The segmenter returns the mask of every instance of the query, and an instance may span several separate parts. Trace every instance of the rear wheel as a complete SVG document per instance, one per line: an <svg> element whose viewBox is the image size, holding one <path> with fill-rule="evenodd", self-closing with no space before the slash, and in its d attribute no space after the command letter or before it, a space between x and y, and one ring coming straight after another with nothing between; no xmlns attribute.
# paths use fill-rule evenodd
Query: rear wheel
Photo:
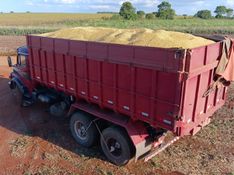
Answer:
<svg viewBox="0 0 234 175"><path fill-rule="evenodd" d="M88 114L83 113L81 112L77 112L72 115L70 122L70 129L72 134L74 138L77 142L79 144L82 146L86 147L90 147L94 145L97 142L98 138L98 132L96 127L93 122L92 124L93 117Z"/></svg>
<svg viewBox="0 0 234 175"><path fill-rule="evenodd" d="M119 166L121 166L127 164L132 157L132 153L133 147L131 142L129 138L127 133L121 128L117 127L110 127L106 129L102 132L101 143L101 145L103 152L110 162L111 162Z"/></svg>

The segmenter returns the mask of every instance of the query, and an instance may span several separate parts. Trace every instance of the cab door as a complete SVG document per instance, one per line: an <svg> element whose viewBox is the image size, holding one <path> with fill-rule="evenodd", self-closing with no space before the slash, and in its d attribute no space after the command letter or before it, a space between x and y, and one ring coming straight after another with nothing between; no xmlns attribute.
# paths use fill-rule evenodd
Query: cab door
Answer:
<svg viewBox="0 0 234 175"><path fill-rule="evenodd" d="M13 73L16 74L17 78L19 78L21 82L24 86L28 88L29 91L32 91L32 83L30 75L29 67L28 62L28 57L27 55L19 54L17 57L17 62L15 66L13 68Z"/></svg>
<svg viewBox="0 0 234 175"><path fill-rule="evenodd" d="M17 58L17 63L15 67L16 68L18 73L21 75L23 76L21 77L28 79L30 78L29 75L28 61L27 57L29 56L23 55L18 55Z"/></svg>

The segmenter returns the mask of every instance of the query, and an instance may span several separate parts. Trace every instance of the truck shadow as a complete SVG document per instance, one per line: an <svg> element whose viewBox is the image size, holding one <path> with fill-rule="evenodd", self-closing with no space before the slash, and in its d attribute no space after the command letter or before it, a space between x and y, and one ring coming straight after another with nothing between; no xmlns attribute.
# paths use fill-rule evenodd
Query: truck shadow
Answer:
<svg viewBox="0 0 234 175"><path fill-rule="evenodd" d="M100 159L106 161L106 160L100 148L98 143L93 147L89 149L80 146L76 143L71 135L69 124L69 118L57 118L52 116L47 112L48 106L44 104L38 103L32 106L27 108L23 108L20 106L19 99L16 92L9 89L8 84L8 80L2 75L0 69L0 126L6 129L14 132L21 135L26 135L32 137L39 137L44 140L66 150L70 151L82 157L85 157L85 159L94 158ZM3 139L5 138L0 138L0 140Z"/></svg>

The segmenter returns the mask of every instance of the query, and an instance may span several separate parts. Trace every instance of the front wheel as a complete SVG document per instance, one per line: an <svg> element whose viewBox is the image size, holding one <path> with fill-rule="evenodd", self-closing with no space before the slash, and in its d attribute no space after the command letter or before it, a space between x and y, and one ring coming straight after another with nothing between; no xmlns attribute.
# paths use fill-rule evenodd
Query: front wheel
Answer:
<svg viewBox="0 0 234 175"><path fill-rule="evenodd" d="M18 106L19 103L21 107L28 107L32 105L33 103L32 96L31 98L29 94L27 95L21 92L21 91L17 86L15 83L11 83L10 86L10 87L12 91L13 97L15 98L14 101Z"/></svg>
<svg viewBox="0 0 234 175"><path fill-rule="evenodd" d="M17 88L19 87L15 87L14 90L12 87L12 92L14 100L14 104L15 102L18 106L20 104L22 106L23 99L23 95L19 89Z"/></svg>
<svg viewBox="0 0 234 175"><path fill-rule="evenodd" d="M73 114L70 121L70 129L72 134L74 138L77 142L79 144L82 146L86 147L90 147L94 145L97 142L98 138L98 132L96 127L94 123L92 123L93 117L88 114L80 112L77 112Z"/></svg>
<svg viewBox="0 0 234 175"><path fill-rule="evenodd" d="M121 166L127 164L132 157L133 147L131 142L129 138L127 133L121 128L115 127L110 127L106 129L102 132L101 143L101 145L103 152L110 162L114 163L116 165Z"/></svg>

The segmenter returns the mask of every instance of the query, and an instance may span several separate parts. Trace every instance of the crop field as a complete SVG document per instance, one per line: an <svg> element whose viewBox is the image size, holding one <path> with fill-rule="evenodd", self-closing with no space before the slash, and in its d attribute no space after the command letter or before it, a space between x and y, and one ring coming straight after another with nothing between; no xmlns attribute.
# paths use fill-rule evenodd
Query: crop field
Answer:
<svg viewBox="0 0 234 175"><path fill-rule="evenodd" d="M173 20L169 20L151 19L153 20L141 19L132 21L124 20L117 20L111 19L112 14L53 14L21 13L19 14L13 13L11 14L0 14L0 35L22 35L32 33L42 33L56 30L62 28L84 26L110 27L121 28L141 28L162 29L179 31L191 33L196 34L234 34L234 19L214 19L206 20L188 17L186 19L179 17Z"/></svg>
<svg viewBox="0 0 234 175"><path fill-rule="evenodd" d="M91 20L105 18L111 17L113 15L107 14L76 14L56 13L12 13L6 14L2 13L4 14L0 14L0 25L3 26L38 26L42 25L45 26L49 25L52 26L56 24L61 23L68 20Z"/></svg>
<svg viewBox="0 0 234 175"><path fill-rule="evenodd" d="M69 27L84 26L110 27L123 28L140 28L161 29L178 31L196 34L234 34L234 20L222 19L217 19L205 20L192 18L188 19L184 19L178 18L179 19L169 20L156 19L148 20L146 19L133 21L119 20L103 19L86 21L68 21L62 24Z"/></svg>

